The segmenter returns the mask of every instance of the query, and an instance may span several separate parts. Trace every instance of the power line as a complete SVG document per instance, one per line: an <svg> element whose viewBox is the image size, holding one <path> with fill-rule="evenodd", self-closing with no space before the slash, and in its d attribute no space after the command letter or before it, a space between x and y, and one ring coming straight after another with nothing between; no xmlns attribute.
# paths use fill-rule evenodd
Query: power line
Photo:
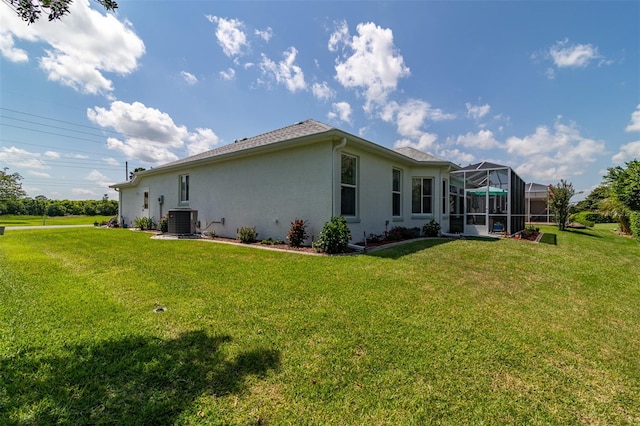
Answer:
<svg viewBox="0 0 640 426"><path fill-rule="evenodd" d="M89 126L77 123L56 119L49 117L44 116L25 112L7 108L1 107L0 106L0 110L2 110L14 113L21 114L29 116L57 122L71 125L90 129L112 133L120 134L119 132L103 129L105 128L100 128L92 126Z"/></svg>
<svg viewBox="0 0 640 426"><path fill-rule="evenodd" d="M139 139L154 143L161 143L163 142L156 139L152 139L145 136L135 135L107 129L94 127L52 118L16 110L0 107L0 110L2 110L34 117L52 121L95 130L106 133L109 133L131 139L132 138ZM34 121L19 119L10 116L0 115L0 118L8 118L42 126L50 127L94 136L102 137L105 135L85 132L41 123ZM70 137L69 136L52 133L50 133L59 136ZM38 131L33 129L21 128L25 130ZM22 128L14 125L5 125L8 126Z"/></svg>
<svg viewBox="0 0 640 426"><path fill-rule="evenodd" d="M8 124L2 124L2 126L16 128L23 130L51 135L64 137L65 138L79 140L93 143L104 144L104 141L96 141L88 139L56 133L42 130L26 128L26 127L19 126Z"/></svg>
<svg viewBox="0 0 640 426"><path fill-rule="evenodd" d="M36 144L32 143L0 138L0 142L4 142L14 144L26 145L54 149L57 151L68 151L74 153L94 155L103 155L103 153L85 151L67 148L57 147L53 148L48 145ZM126 156L116 152L112 155L115 157L120 157L126 159Z"/></svg>
<svg viewBox="0 0 640 426"><path fill-rule="evenodd" d="M78 130L57 126L36 122L30 120L26 120L13 117L9 117L4 115L0 115L0 118L9 119L21 122L52 128L60 130L63 130L71 132L93 136L101 137L104 135L99 134L91 133Z"/></svg>

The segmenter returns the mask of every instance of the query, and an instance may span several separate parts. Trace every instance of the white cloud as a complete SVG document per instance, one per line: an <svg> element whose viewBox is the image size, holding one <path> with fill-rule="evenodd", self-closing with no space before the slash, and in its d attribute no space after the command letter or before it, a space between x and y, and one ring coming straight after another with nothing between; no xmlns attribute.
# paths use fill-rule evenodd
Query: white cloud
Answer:
<svg viewBox="0 0 640 426"><path fill-rule="evenodd" d="M339 120L351 124L351 116L352 110L350 104L346 102L340 102L334 103L332 105L333 110L326 115L331 120Z"/></svg>
<svg viewBox="0 0 640 426"><path fill-rule="evenodd" d="M103 15L97 10L90 7L88 0L77 0L70 4L70 13L59 22L51 23L44 18L29 26L12 13L0 13L0 53L8 59L14 61L26 61L26 51L12 47L15 38L31 42L45 43L44 54L38 60L41 69L46 72L49 80L58 82L84 93L109 95L114 90L112 81L105 77L104 73L116 73L125 76L138 68L138 60L145 52L144 42L136 35L129 22L121 22L112 14Z"/></svg>
<svg viewBox="0 0 640 426"><path fill-rule="evenodd" d="M336 23L336 30L331 34L328 44L328 50L335 53L338 49L338 45L348 45L350 36L348 26L345 20Z"/></svg>
<svg viewBox="0 0 640 426"><path fill-rule="evenodd" d="M366 112L371 112L374 106L383 105L387 100L388 95L396 90L399 79L410 75L410 70L404 63L404 59L395 46L393 40L393 32L389 29L384 29L372 23L362 23L357 26L357 34L350 38L346 27L346 23L342 22L330 38L328 47L330 51L337 51L338 45L342 44L350 53L336 60L336 80L345 88L360 89L365 99L364 108Z"/></svg>
<svg viewBox="0 0 640 426"><path fill-rule="evenodd" d="M233 68L229 68L225 71L220 71L219 74L221 79L229 81L234 79L235 77L235 71Z"/></svg>
<svg viewBox="0 0 640 426"><path fill-rule="evenodd" d="M547 68L545 75L549 80L551 80L555 79L555 69L551 67Z"/></svg>
<svg viewBox="0 0 640 426"><path fill-rule="evenodd" d="M495 138L493 132L489 130L481 130L477 133L473 133L469 132L467 134L458 136L456 140L456 144L462 145L469 148L485 149L490 149L497 148L501 146L499 142Z"/></svg>
<svg viewBox="0 0 640 426"><path fill-rule="evenodd" d="M475 160L475 156L472 154L463 152L457 149L452 150L443 150L438 153L439 156L460 165L465 165L473 163Z"/></svg>
<svg viewBox="0 0 640 426"><path fill-rule="evenodd" d="M598 49L590 44L569 44L568 38L557 42L549 48L548 52L555 65L560 68L569 67L586 67L593 60L599 58Z"/></svg>
<svg viewBox="0 0 640 426"><path fill-rule="evenodd" d="M193 155L210 150L211 149L220 142L219 138L211 129L207 128L196 128L195 132L189 134L186 139L188 143L187 144L187 150L189 155Z"/></svg>
<svg viewBox="0 0 640 426"><path fill-rule="evenodd" d="M186 71L181 71L180 74L187 84L191 85L195 85L198 81L197 77L196 77L192 74Z"/></svg>
<svg viewBox="0 0 640 426"><path fill-rule="evenodd" d="M411 147L421 151L426 152L430 151L434 144L437 139L437 135L435 134L424 132L419 139L413 140L405 138L398 140L394 143L394 148L407 147Z"/></svg>
<svg viewBox="0 0 640 426"><path fill-rule="evenodd" d="M111 157L107 157L109 158L104 158L103 161L112 166L119 166L121 162Z"/></svg>
<svg viewBox="0 0 640 426"><path fill-rule="evenodd" d="M423 128L428 120L435 121L449 120L455 118L454 115L445 113L441 110L432 108L427 102L417 99L410 99L401 105L394 101L387 104L380 112L380 117L385 121L394 123L397 127L397 133L404 138L396 142L396 147L411 146L421 150L431 147L437 138L436 134L426 132Z"/></svg>
<svg viewBox="0 0 640 426"><path fill-rule="evenodd" d="M636 109L631 115L631 123L624 129L628 132L633 132L637 131L640 132L640 103L636 108Z"/></svg>
<svg viewBox="0 0 640 426"><path fill-rule="evenodd" d="M490 111L490 105L487 104L483 105L474 105L468 102L466 104L467 112L467 116L472 119L477 120L487 115Z"/></svg>
<svg viewBox="0 0 640 426"><path fill-rule="evenodd" d="M109 181L107 176L106 176L97 170L92 170L86 177L85 175L85 179L91 182L94 182L98 185L102 187L107 187L112 184L114 183L110 181Z"/></svg>
<svg viewBox="0 0 640 426"><path fill-rule="evenodd" d="M0 54L7 59L12 62L26 62L29 60L27 52L25 50L15 47L13 38L12 34L8 32L4 32L0 31ZM0 22L2 22L2 18L0 16ZM4 28L3 24L0 28Z"/></svg>
<svg viewBox="0 0 640 426"><path fill-rule="evenodd" d="M295 61L298 51L294 47L290 47L289 49L283 52L284 59L277 64L262 53L262 59L259 65L263 74L273 78L279 84L283 84L289 91L293 93L299 90L305 90L307 87L302 69L297 65L295 65Z"/></svg>
<svg viewBox="0 0 640 426"><path fill-rule="evenodd" d="M185 126L179 126L174 123L171 117L167 114L138 102L131 104L120 101L116 101L111 104L110 109L99 107L87 110L88 119L102 127L110 127L122 134L123 140L113 137L107 138L107 148L121 152L130 158L157 164L175 160L179 158L173 150L184 148L186 142L188 153L209 149L213 145L219 141L210 129L198 129L194 132L189 132Z"/></svg>
<svg viewBox="0 0 640 426"><path fill-rule="evenodd" d="M264 40L264 41L269 42L273 35L273 31L271 27L267 27L267 29L263 30L255 30L255 35L256 35Z"/></svg>
<svg viewBox="0 0 640 426"><path fill-rule="evenodd" d="M102 180L107 179L107 177L97 170L92 170L86 177L86 179L92 181L98 181Z"/></svg>
<svg viewBox="0 0 640 426"><path fill-rule="evenodd" d="M535 62L540 59L550 61L553 66L547 68L545 72L546 77L551 80L556 78L557 69L564 68L585 68L597 61L597 66L609 65L614 62L605 58L599 52L597 47L591 44L570 43L568 39L557 42L548 48L533 53L531 57Z"/></svg>
<svg viewBox="0 0 640 426"><path fill-rule="evenodd" d="M30 152L23 149L12 146L13 147L0 147L0 163L9 165L34 169L46 169L50 168L46 163L43 158L49 158L44 155L39 153Z"/></svg>
<svg viewBox="0 0 640 426"><path fill-rule="evenodd" d="M568 178L572 176L581 175L584 171L587 163L592 163L606 151L604 142L583 137L575 123L566 124L560 123L560 117L551 130L546 126L539 126L533 134L522 138L514 137L508 138L505 145L508 153L523 158L523 163L516 170L521 176L536 179L550 181Z"/></svg>
<svg viewBox="0 0 640 426"><path fill-rule="evenodd" d="M322 83L314 83L312 86L312 92L315 97L320 100L326 101L335 97L335 91L329 87L327 81Z"/></svg>
<svg viewBox="0 0 640 426"><path fill-rule="evenodd" d="M246 34L243 30L244 26L243 22L235 19L229 19L221 18L216 16L208 15L207 18L210 22L217 24L215 35L219 44L222 48L226 56L230 57L234 57L243 55L245 50L249 45Z"/></svg>
<svg viewBox="0 0 640 426"><path fill-rule="evenodd" d="M61 155L59 153L52 151L47 151L42 155L50 159L57 159L61 158Z"/></svg>
<svg viewBox="0 0 640 426"><path fill-rule="evenodd" d="M91 190L87 189L77 188L75 188L70 191L75 195L82 196L93 196L97 195L97 193Z"/></svg>
<svg viewBox="0 0 640 426"><path fill-rule="evenodd" d="M640 140L638 140L621 146L619 152L612 157L612 161L615 163L621 163L635 159L640 158Z"/></svg>
<svg viewBox="0 0 640 426"><path fill-rule="evenodd" d="M51 178L51 175L45 172L41 172L30 170L26 173L28 173L28 175L40 178Z"/></svg>

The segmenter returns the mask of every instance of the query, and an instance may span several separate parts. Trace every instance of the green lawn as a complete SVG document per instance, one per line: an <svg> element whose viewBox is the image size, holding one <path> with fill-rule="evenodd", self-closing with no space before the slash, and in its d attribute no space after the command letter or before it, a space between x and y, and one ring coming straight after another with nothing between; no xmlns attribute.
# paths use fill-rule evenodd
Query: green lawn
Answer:
<svg viewBox="0 0 640 426"><path fill-rule="evenodd" d="M119 229L73 228L48 231L12 231L0 237L0 418L3 424L330 424L334 425L371 424L640 424L640 243L614 234L608 224L595 229L563 232L543 226L543 231L557 234L557 245L508 240L426 240L366 255L326 257L277 252L191 240L151 240L148 234Z"/></svg>
<svg viewBox="0 0 640 426"><path fill-rule="evenodd" d="M0 226L4 226L8 227L15 226L25 226L60 225L87 225L92 224L97 221L99 224L103 221L107 221L114 216L62 216L48 217L24 215L0 215Z"/></svg>

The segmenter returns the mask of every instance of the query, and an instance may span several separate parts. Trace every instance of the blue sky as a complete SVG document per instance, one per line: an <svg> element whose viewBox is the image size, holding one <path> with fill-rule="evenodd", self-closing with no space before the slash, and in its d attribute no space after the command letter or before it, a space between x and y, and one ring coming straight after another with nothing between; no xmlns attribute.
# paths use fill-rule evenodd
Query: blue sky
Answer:
<svg viewBox="0 0 640 426"><path fill-rule="evenodd" d="M512 166L526 182L555 183L562 179L572 182L582 197L601 182L607 168L640 157L640 3L636 1L579 2L479 1L316 2L312 1L120 1L117 15L107 13L92 1L76 0L62 22L22 23L4 2L0 4L0 166L21 174L28 196L44 195L56 199L98 199L106 193L117 198L107 185L125 180L125 166L147 168L311 118L321 121L387 147L412 146L464 166L484 160Z"/></svg>

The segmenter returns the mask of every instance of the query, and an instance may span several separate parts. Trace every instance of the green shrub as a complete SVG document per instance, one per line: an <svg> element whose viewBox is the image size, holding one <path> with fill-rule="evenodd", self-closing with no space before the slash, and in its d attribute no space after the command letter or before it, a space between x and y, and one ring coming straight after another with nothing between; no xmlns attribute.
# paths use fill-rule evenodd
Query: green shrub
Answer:
<svg viewBox="0 0 640 426"><path fill-rule="evenodd" d="M246 227L246 226L240 228L237 234L237 239L241 241L243 243L252 243L256 241L257 239L258 234L256 231L255 227Z"/></svg>
<svg viewBox="0 0 640 426"><path fill-rule="evenodd" d="M167 233L168 231L168 218L167 216L163 216L158 222L158 229L163 233Z"/></svg>
<svg viewBox="0 0 640 426"><path fill-rule="evenodd" d="M433 219L422 227L422 232L424 236L429 237L436 237L439 235L441 227L439 223Z"/></svg>
<svg viewBox="0 0 640 426"><path fill-rule="evenodd" d="M399 226L394 226L391 230L387 232L387 240L402 240L415 238L419 236L420 229L418 227L410 228Z"/></svg>
<svg viewBox="0 0 640 426"><path fill-rule="evenodd" d="M305 240L308 236L306 232L307 222L301 219L296 218L291 224L291 227L287 235L286 239L288 243L291 247L301 247Z"/></svg>
<svg viewBox="0 0 640 426"><path fill-rule="evenodd" d="M153 218L149 217L138 217L133 220L133 224L135 228L139 228L141 230L149 230L154 229L156 228L156 224Z"/></svg>
<svg viewBox="0 0 640 426"><path fill-rule="evenodd" d="M520 234L522 239L531 239L537 237L539 233L540 229L539 227L535 227L534 225L529 225L524 229L520 232Z"/></svg>
<svg viewBox="0 0 640 426"><path fill-rule="evenodd" d="M282 240L269 238L270 239L263 239L261 242L261 244L266 245L279 245L284 243Z"/></svg>
<svg viewBox="0 0 640 426"><path fill-rule="evenodd" d="M632 234L640 241L640 211L632 211L630 214L630 226Z"/></svg>
<svg viewBox="0 0 640 426"><path fill-rule="evenodd" d="M570 216L570 222L575 222L580 223L586 226L592 227L597 223L613 223L611 219L597 212L589 211L581 211ZM591 225L589 223L594 223Z"/></svg>
<svg viewBox="0 0 640 426"><path fill-rule="evenodd" d="M331 220L325 223L322 230L318 236L318 239L313 243L313 247L320 251L330 254L337 253L341 253L345 251L349 242L350 235L350 231L346 223L346 219L341 216L333 216Z"/></svg>

